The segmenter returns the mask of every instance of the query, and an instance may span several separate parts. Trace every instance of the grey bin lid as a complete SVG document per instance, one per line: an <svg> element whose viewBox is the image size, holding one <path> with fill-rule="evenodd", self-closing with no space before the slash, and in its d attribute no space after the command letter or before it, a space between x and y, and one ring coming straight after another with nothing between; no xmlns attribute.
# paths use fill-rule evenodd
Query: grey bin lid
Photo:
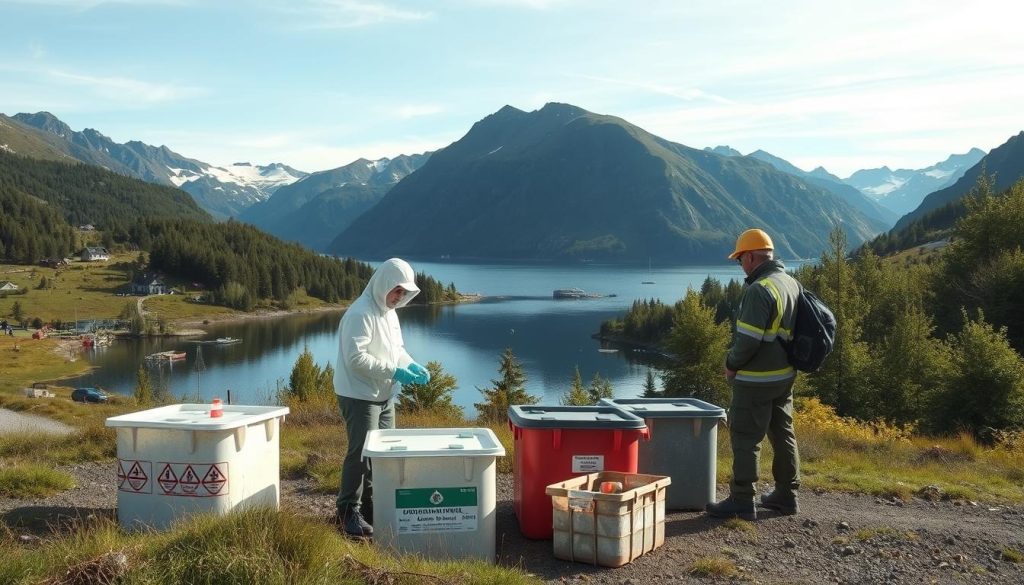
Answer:
<svg viewBox="0 0 1024 585"><path fill-rule="evenodd" d="M601 404L619 407L643 418L726 418L725 409L695 398L679 398L665 397L663 398L632 398L602 399Z"/></svg>
<svg viewBox="0 0 1024 585"><path fill-rule="evenodd" d="M559 406L515 405L509 406L508 415L511 423L522 428L579 429L643 429L647 427L643 419L618 407L602 404L590 406Z"/></svg>

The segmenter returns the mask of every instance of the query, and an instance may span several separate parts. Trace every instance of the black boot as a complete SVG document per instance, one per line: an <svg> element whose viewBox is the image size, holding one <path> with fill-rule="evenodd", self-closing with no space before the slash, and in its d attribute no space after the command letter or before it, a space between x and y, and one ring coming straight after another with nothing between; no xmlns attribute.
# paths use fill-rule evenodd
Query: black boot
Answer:
<svg viewBox="0 0 1024 585"><path fill-rule="evenodd" d="M799 507L796 493L789 491L783 491L776 489L770 493L761 496L760 501L762 507L775 511L783 515L796 515L799 511Z"/></svg>
<svg viewBox="0 0 1024 585"><path fill-rule="evenodd" d="M706 510L709 516L716 518L739 518L750 521L756 520L756 507L752 498L740 498L731 496L720 502L706 505Z"/></svg>
<svg viewBox="0 0 1024 585"><path fill-rule="evenodd" d="M350 536L357 537L373 537L373 527L365 520L357 507L349 506L341 515L341 528L344 533Z"/></svg>

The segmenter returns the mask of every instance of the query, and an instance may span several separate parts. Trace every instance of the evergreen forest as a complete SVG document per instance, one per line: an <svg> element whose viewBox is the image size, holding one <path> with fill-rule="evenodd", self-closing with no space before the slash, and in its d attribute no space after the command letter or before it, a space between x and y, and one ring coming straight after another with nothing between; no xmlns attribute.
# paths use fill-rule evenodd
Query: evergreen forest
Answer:
<svg viewBox="0 0 1024 585"><path fill-rule="evenodd" d="M82 235L71 226L89 223L95 225L104 246L113 251L141 250L149 252L148 270L158 271L176 280L198 283L211 292L211 302L249 311L265 300L286 305L290 296L301 288L309 295L332 303L357 298L373 273L370 265L350 259L341 260L319 255L296 244L287 243L247 225L235 222L215 223L184 191L152 184L87 165L29 159L0 151L0 260L30 265L52 256L62 257L77 252L84 244ZM453 299L457 294L452 283L447 286L424 274L415 275L421 292L412 302L421 304Z"/></svg>
<svg viewBox="0 0 1024 585"><path fill-rule="evenodd" d="M880 258L869 245L850 254L844 232L838 229L831 234L830 247L816 264L803 266L793 274L832 308L839 324L835 350L818 373L798 375L796 394L817 398L841 415L913 428L940 435L968 432L983 440L998 440L1007 432L1024 430L1024 315L1024 222L1024 179L1000 194L993 192L991 178L981 178L963 204L966 213L956 222L949 245L923 258ZM655 301L637 301L622 318L603 323L601 333L606 337L655 346L671 355L670 363L662 368L660 395L697 397L724 406L730 402L730 390L723 374L724 355L730 343L733 315L743 288L737 280L724 284L709 278L699 290L688 290L684 298L671 306Z"/></svg>

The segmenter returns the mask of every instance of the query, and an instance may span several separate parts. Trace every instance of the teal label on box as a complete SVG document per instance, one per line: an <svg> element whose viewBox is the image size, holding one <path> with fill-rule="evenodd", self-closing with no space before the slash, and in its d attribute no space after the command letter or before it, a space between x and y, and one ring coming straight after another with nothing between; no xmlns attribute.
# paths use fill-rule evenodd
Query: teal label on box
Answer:
<svg viewBox="0 0 1024 585"><path fill-rule="evenodd" d="M399 534L475 531L478 526L478 500L477 487L399 489L395 491L396 513Z"/></svg>

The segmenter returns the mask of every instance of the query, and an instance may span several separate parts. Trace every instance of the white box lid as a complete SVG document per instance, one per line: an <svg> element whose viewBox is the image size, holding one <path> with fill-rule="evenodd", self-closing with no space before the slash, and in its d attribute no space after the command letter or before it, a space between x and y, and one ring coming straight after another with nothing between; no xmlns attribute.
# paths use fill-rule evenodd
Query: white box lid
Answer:
<svg viewBox="0 0 1024 585"><path fill-rule="evenodd" d="M211 404L175 404L107 418L105 426L186 430L228 430L261 422L274 418L283 417L289 413L289 408L276 406L223 405L223 416L215 418L210 416Z"/></svg>
<svg viewBox="0 0 1024 585"><path fill-rule="evenodd" d="M490 428L418 428L416 429L381 429L368 432L362 453L362 457L454 457L477 456L505 456L505 449Z"/></svg>

